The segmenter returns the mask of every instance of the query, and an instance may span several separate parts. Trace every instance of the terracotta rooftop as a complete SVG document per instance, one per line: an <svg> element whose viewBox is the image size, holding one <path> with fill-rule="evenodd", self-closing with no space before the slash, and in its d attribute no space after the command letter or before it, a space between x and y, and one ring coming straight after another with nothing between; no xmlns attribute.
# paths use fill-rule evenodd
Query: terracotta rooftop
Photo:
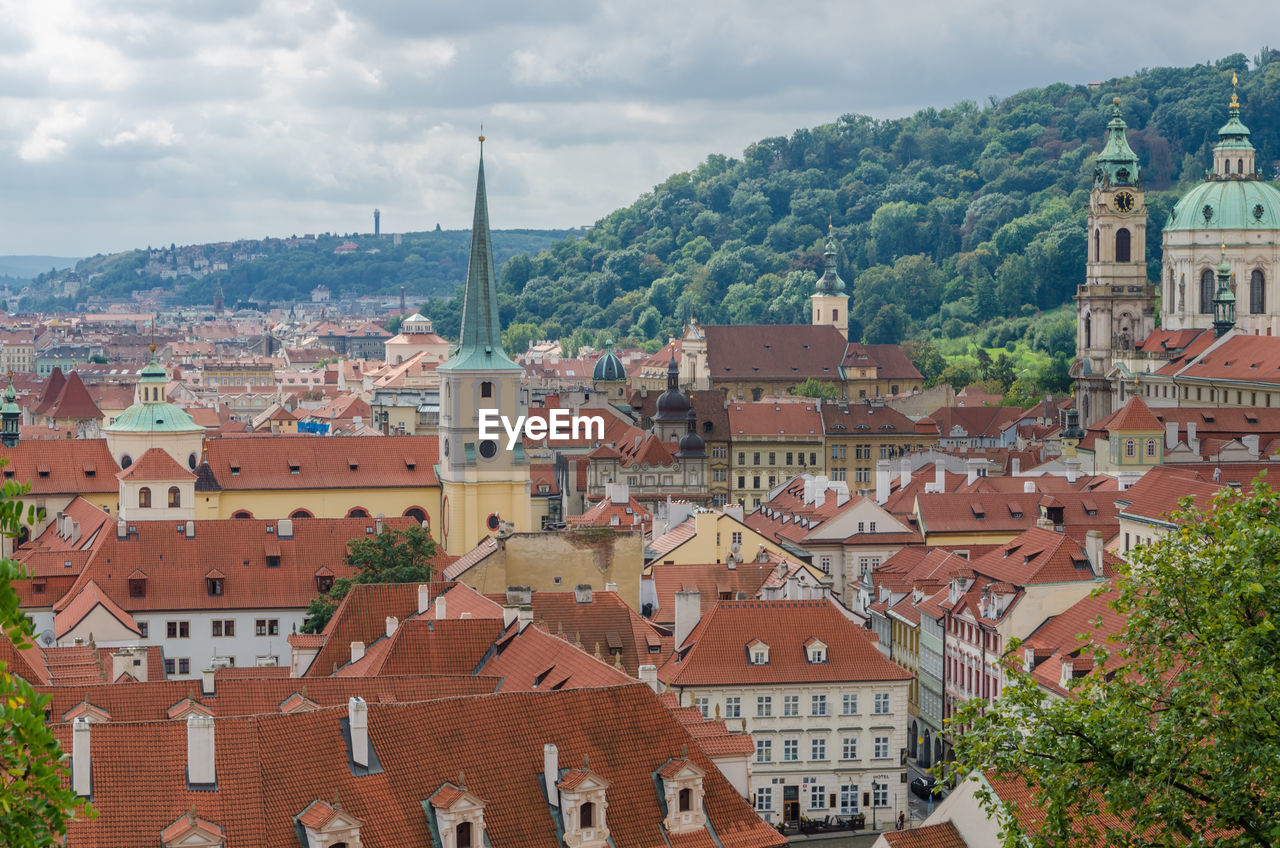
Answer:
<svg viewBox="0 0 1280 848"><path fill-rule="evenodd" d="M9 459L3 470L3 478L21 482L30 481L32 495L67 494L73 495L94 493L117 492L118 484L115 475L120 470L107 448L104 439L64 439L51 441L21 441L13 448L0 446L0 456Z"/></svg>
<svg viewBox="0 0 1280 848"><path fill-rule="evenodd" d="M809 377L832 382L840 381L840 366L845 357L846 341L834 326L782 325L705 326L707 356L712 384L726 380L778 380L800 382Z"/></svg>
<svg viewBox="0 0 1280 848"><path fill-rule="evenodd" d="M195 474L179 465L167 452L159 448L149 448L137 461L116 475L119 480L158 480L165 481L195 479Z"/></svg>
<svg viewBox="0 0 1280 848"><path fill-rule="evenodd" d="M886 831L881 835L891 848L970 848L952 822L948 821L938 824L921 826L899 831Z"/></svg>
<svg viewBox="0 0 1280 848"><path fill-rule="evenodd" d="M398 436L388 439L348 437L335 444L333 440L312 436L280 435L260 438L221 438L207 440L204 457L221 489L228 490L266 489L327 489L438 486L433 466L438 460L438 439L434 436Z"/></svg>

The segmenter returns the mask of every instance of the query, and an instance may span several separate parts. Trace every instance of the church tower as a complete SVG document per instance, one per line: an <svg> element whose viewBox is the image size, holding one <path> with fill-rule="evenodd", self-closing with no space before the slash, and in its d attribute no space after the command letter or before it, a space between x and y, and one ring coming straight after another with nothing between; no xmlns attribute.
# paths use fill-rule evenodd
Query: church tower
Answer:
<svg viewBox="0 0 1280 848"><path fill-rule="evenodd" d="M819 280L811 298L812 308L812 317L811 324L815 326L828 325L835 326L844 338L848 340L848 298L844 281L839 277L836 266L837 254L834 238L830 233L824 250L825 266L824 274Z"/></svg>
<svg viewBox="0 0 1280 848"><path fill-rule="evenodd" d="M1087 426L1109 415L1112 410L1111 386L1107 375L1116 359L1155 329L1155 288L1147 280L1145 235L1147 212L1137 156L1128 145L1118 97L1114 99L1103 147L1096 159L1087 228L1089 242L1085 281L1077 290L1077 358L1072 367L1082 425Z"/></svg>
<svg viewBox="0 0 1280 848"><path fill-rule="evenodd" d="M493 410L512 425L528 412L528 400L522 385L523 369L506 355L502 347L483 163L483 140L480 136L481 152L459 345L447 361L440 365L442 401L439 429L440 454L439 473L442 490L440 541L446 552L457 556L473 548L483 537L497 531L507 521L518 532L530 531L532 522L528 460L520 443L508 450L506 436L496 418L490 429L500 432L497 438L480 438L480 409Z"/></svg>

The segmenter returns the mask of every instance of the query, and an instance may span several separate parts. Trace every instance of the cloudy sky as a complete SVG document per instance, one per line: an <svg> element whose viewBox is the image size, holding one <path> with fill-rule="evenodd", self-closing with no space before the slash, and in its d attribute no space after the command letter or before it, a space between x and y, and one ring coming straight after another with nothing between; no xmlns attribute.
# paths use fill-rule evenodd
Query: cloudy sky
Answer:
<svg viewBox="0 0 1280 848"><path fill-rule="evenodd" d="M692 168L710 152L738 155L749 142L856 112L888 118L1055 81L1089 82L1152 66L1201 63L1234 52L1257 53L1262 33L1280 33L1280 4L1253 0L1232 4L1230 20L1200 0L1046 1L1038 0L808 0L804 2L491 0L0 0L0 254L86 255L141 246L325 231L371 231L372 208L381 207L384 231L468 227L479 125L484 123L492 224L496 227L563 227L589 224L677 171Z"/></svg>

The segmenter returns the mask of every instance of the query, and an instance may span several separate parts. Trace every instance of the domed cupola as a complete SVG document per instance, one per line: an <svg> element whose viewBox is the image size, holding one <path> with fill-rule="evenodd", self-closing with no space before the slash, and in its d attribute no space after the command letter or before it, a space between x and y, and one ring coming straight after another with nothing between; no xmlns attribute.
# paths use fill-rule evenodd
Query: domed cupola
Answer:
<svg viewBox="0 0 1280 848"><path fill-rule="evenodd" d="M686 428L686 419L691 407L689 400L680 390L678 385L679 368L674 358L669 362L668 371L667 390L660 395L657 401L654 419L655 428L660 438L664 441L676 440Z"/></svg>
<svg viewBox="0 0 1280 848"><path fill-rule="evenodd" d="M204 428L195 422L191 415L166 399L168 379L166 371L155 359L153 344L151 361L140 371L133 404L103 429L108 448L122 469L126 469L150 448L160 448L169 454L176 463L189 469L195 469L199 464Z"/></svg>
<svg viewBox="0 0 1280 848"><path fill-rule="evenodd" d="M618 382L626 380L625 369L621 361L609 347L597 360L594 366L592 378L594 382Z"/></svg>
<svg viewBox="0 0 1280 848"><path fill-rule="evenodd" d="M1113 99L1112 116L1106 128L1104 147L1095 159L1094 185L1100 188L1108 188L1114 186L1141 186L1140 169L1137 156L1127 142L1126 132L1127 126L1122 117L1119 97Z"/></svg>
<svg viewBox="0 0 1280 848"><path fill-rule="evenodd" d="M701 458L706 457L705 442L696 431L697 420L695 412L691 407L687 414L687 433L680 439L676 456L680 458Z"/></svg>
<svg viewBox="0 0 1280 848"><path fill-rule="evenodd" d="M825 245L824 254L824 274L816 283L815 294L822 295L844 295L846 291L846 285L839 275L837 268L837 251L834 236L829 233L829 237Z"/></svg>

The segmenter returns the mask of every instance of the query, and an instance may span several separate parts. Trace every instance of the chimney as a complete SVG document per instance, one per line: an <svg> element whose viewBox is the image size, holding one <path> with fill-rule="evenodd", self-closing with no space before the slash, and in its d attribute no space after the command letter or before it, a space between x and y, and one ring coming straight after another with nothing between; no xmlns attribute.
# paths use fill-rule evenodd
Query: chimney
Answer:
<svg viewBox="0 0 1280 848"><path fill-rule="evenodd" d="M1073 458L1065 460L1066 474L1066 479L1069 484L1075 484L1079 478L1080 468L1080 460Z"/></svg>
<svg viewBox="0 0 1280 848"><path fill-rule="evenodd" d="M935 460L935 478L931 489L929 485L926 485L926 492L945 492L945 464L943 459L940 458Z"/></svg>
<svg viewBox="0 0 1280 848"><path fill-rule="evenodd" d="M889 460L878 460L876 470L876 503L882 505L887 502L889 495L891 471L891 464Z"/></svg>
<svg viewBox="0 0 1280 848"><path fill-rule="evenodd" d="M521 606L517 612L517 632L521 632L531 624L533 620L533 610L531 606Z"/></svg>
<svg viewBox="0 0 1280 848"><path fill-rule="evenodd" d="M741 522L744 518L744 512L741 504L728 504L723 507L724 514L732 517Z"/></svg>
<svg viewBox="0 0 1280 848"><path fill-rule="evenodd" d="M416 610L419 615L423 614L429 609L430 603L430 588L428 584L419 584L417 588L417 605Z"/></svg>
<svg viewBox="0 0 1280 848"><path fill-rule="evenodd" d="M211 786L216 783L214 718L210 716L193 714L187 718L187 782L189 786Z"/></svg>
<svg viewBox="0 0 1280 848"><path fill-rule="evenodd" d="M1011 473L1013 477L1017 477L1021 476L1020 458L1016 457L1011 459Z"/></svg>
<svg viewBox="0 0 1280 848"><path fill-rule="evenodd" d="M398 624L398 619L394 616L387 616L385 619L385 627L386 635L389 639L395 634Z"/></svg>
<svg viewBox="0 0 1280 848"><path fill-rule="evenodd" d="M674 615L675 619L674 634L674 647L678 650L683 647L684 642L700 620L701 612L701 603L700 590L696 589L676 591Z"/></svg>
<svg viewBox="0 0 1280 848"><path fill-rule="evenodd" d="M127 526L127 522L122 518L117 521L117 538L121 540L126 539L128 535Z"/></svg>
<svg viewBox="0 0 1280 848"><path fill-rule="evenodd" d="M350 662L354 663L360 660L365 655L365 644L361 641L354 641L350 643Z"/></svg>
<svg viewBox="0 0 1280 848"><path fill-rule="evenodd" d="M558 791L556 785L558 781L558 747L552 743L546 743L544 747L544 782L548 804L554 807L559 807Z"/></svg>
<svg viewBox="0 0 1280 848"><path fill-rule="evenodd" d="M293 537L293 523L292 519L279 519L277 523L277 539L289 539Z"/></svg>
<svg viewBox="0 0 1280 848"><path fill-rule="evenodd" d="M1033 648L1029 647L1024 647L1024 654L1023 671L1029 673L1035 669L1035 653Z"/></svg>
<svg viewBox="0 0 1280 848"><path fill-rule="evenodd" d="M201 694L204 696L212 696L216 695L215 668L210 667L202 670L201 683Z"/></svg>
<svg viewBox="0 0 1280 848"><path fill-rule="evenodd" d="M1073 680L1074 676L1073 660L1067 659L1061 660L1061 670L1060 685L1065 687Z"/></svg>
<svg viewBox="0 0 1280 848"><path fill-rule="evenodd" d="M1096 577L1103 577L1103 541L1101 532L1095 529L1087 531L1085 542L1085 549L1090 567Z"/></svg>
<svg viewBox="0 0 1280 848"><path fill-rule="evenodd" d="M605 592L617 592L617 586L616 582L606 582L605 587Z"/></svg>
<svg viewBox="0 0 1280 848"><path fill-rule="evenodd" d="M447 604L445 596L443 594L438 596L435 601L435 620L443 620L447 618Z"/></svg>
<svg viewBox="0 0 1280 848"><path fill-rule="evenodd" d="M383 531L383 519L379 516L375 521L375 535L381 535Z"/></svg>
<svg viewBox="0 0 1280 848"><path fill-rule="evenodd" d="M648 685L654 692L658 692L657 666L652 664L647 664L638 666L638 676L640 680Z"/></svg>
<svg viewBox="0 0 1280 848"><path fill-rule="evenodd" d="M579 604L590 604L592 601L592 588L590 584L577 584L574 590L575 602Z"/></svg>
<svg viewBox="0 0 1280 848"><path fill-rule="evenodd" d="M348 704L348 719L351 741L351 751L352 761L358 766L367 768L369 764L369 750L367 704L362 697L350 697Z"/></svg>
<svg viewBox="0 0 1280 848"><path fill-rule="evenodd" d="M900 480L899 485L900 489L906 488L909 484L911 479L911 465L908 458L904 457L900 461Z"/></svg>
<svg viewBox="0 0 1280 848"><path fill-rule="evenodd" d="M967 460L967 484L971 486L974 484L980 475L980 470L984 462L981 458L972 457Z"/></svg>
<svg viewBox="0 0 1280 848"><path fill-rule="evenodd" d="M1165 424L1165 436L1166 450L1172 450L1177 446L1178 442L1179 424L1175 421L1167 421Z"/></svg>
<svg viewBox="0 0 1280 848"><path fill-rule="evenodd" d="M188 520L185 525L185 537L188 539L195 539L195 524L193 520Z"/></svg>
<svg viewBox="0 0 1280 848"><path fill-rule="evenodd" d="M1036 483L1032 480L1025 480L1023 484L1023 493L1036 493Z"/></svg>
<svg viewBox="0 0 1280 848"><path fill-rule="evenodd" d="M1260 454L1259 445L1259 434L1251 434L1243 435L1240 440L1253 459L1258 459Z"/></svg>
<svg viewBox="0 0 1280 848"><path fill-rule="evenodd" d="M1197 424L1194 422L1187 422L1187 442L1192 451L1198 453L1199 451L1199 440L1197 437Z"/></svg>
<svg viewBox="0 0 1280 848"><path fill-rule="evenodd" d="M73 723L73 733L72 756L73 763L72 788L76 795L82 797L89 797L91 793L91 762L90 741L91 725L88 718L82 716L75 719Z"/></svg>

